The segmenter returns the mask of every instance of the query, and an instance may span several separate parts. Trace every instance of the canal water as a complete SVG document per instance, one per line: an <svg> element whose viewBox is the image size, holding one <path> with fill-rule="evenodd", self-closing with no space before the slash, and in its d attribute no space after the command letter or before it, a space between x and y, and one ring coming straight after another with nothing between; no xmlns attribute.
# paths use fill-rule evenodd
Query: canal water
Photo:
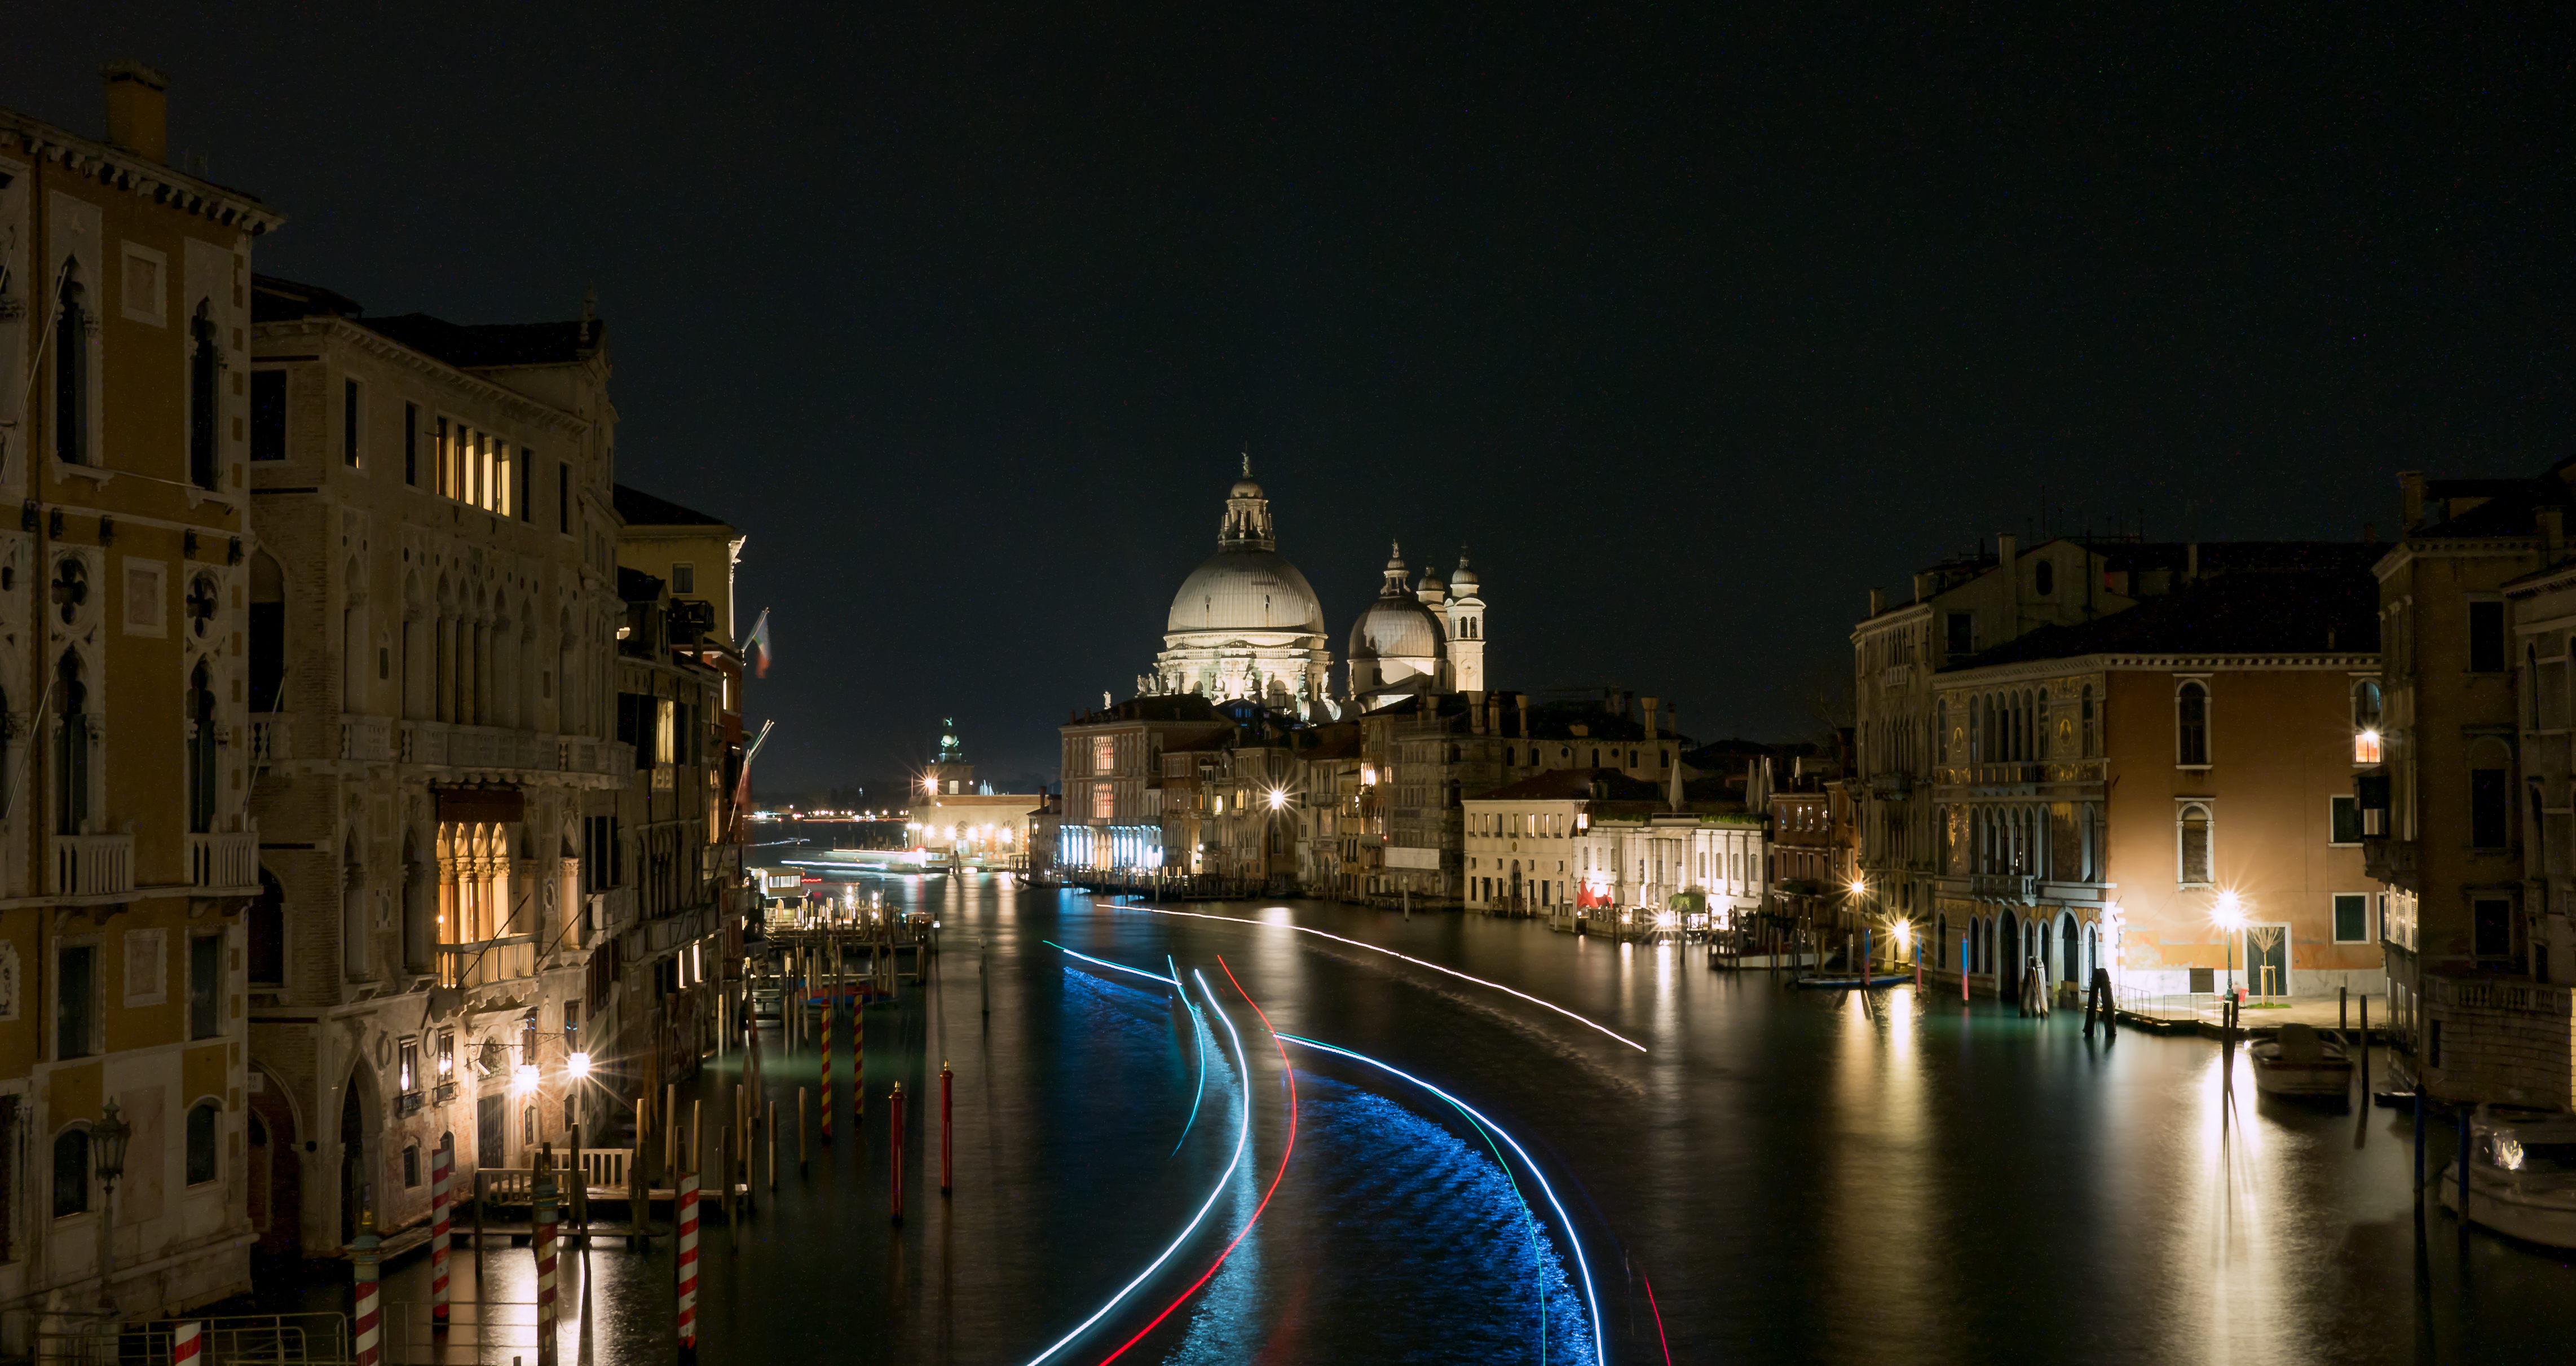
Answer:
<svg viewBox="0 0 2576 1366"><path fill-rule="evenodd" d="M2257 1096L2245 1061L2200 1038L2084 1039L2073 1013L2039 1021L1902 987L1865 1002L1714 970L1688 951L1573 939L1530 924L1302 902L1192 903L1181 916L976 875L859 879L941 919L946 949L931 986L868 1013L868 1115L799 1173L789 1144L778 1187L736 1228L710 1219L702 1249L701 1360L1025 1364L1062 1341L1051 1362L1186 1362L1587 1362L1721 1362L2073 1360L2170 1363L2562 1360L2576 1326L2576 1273L2565 1256L2412 1214L2410 1121L2391 1109L2316 1109ZM670 1361L672 1251L605 1240L567 1263L565 1361ZM460 1299L529 1300L529 1252L495 1246L459 1264ZM939 1195L936 1101L940 1060L955 1066L955 1191ZM890 1084L908 1093L905 1222L890 1221ZM815 1057L782 1055L769 1028L768 1093L789 1113ZM526 1329L446 1360L535 1360ZM418 1257L389 1269L389 1301L427 1298ZM1293 922L1491 981L1489 985L1282 925ZM704 1079L711 1103L738 1077L730 1057ZM1277 1036L1350 1049L1398 1072Z"/></svg>

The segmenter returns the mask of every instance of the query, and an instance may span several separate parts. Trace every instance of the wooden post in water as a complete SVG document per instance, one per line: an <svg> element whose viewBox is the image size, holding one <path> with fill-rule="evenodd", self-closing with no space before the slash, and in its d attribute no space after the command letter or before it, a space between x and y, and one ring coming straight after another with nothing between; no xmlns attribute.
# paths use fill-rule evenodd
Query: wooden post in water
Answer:
<svg viewBox="0 0 2576 1366"><path fill-rule="evenodd" d="M767 1110L764 1131L767 1152L768 1186L774 1191L777 1186L778 1145L775 1131L776 1115L776 1103L774 1099L766 1103Z"/></svg>
<svg viewBox="0 0 2576 1366"><path fill-rule="evenodd" d="M801 1174L808 1170L807 1135L807 1088L800 1086L797 1090L797 1158Z"/></svg>
<svg viewBox="0 0 2576 1366"><path fill-rule="evenodd" d="M941 1154L941 1193L945 1195L951 1193L953 1180L952 1104L953 1068L944 1059L941 1072L941 1113L940 1132Z"/></svg>
<svg viewBox="0 0 2576 1366"><path fill-rule="evenodd" d="M891 1222L899 1226L903 1221L903 1165L904 1131L903 1119L905 1099L901 1082L897 1081L893 1086L890 1097L891 1120L890 1125L891 1143L890 1166L891 1198Z"/></svg>

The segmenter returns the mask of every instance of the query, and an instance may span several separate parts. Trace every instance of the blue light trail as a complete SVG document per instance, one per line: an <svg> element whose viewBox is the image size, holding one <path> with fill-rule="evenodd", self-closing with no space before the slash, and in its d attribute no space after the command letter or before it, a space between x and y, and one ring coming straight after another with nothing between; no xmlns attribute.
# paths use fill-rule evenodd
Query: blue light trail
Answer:
<svg viewBox="0 0 2576 1366"><path fill-rule="evenodd" d="M1564 1227L1581 1276L1592 1323L1596 1362L1605 1365L1608 1361L1597 1296L1579 1238L1570 1219L1541 1170L1521 1145L1505 1130L1473 1108L1433 1084L1382 1061L1353 1051L1299 1036L1280 1034L1278 1038L1290 1043L1342 1056L1374 1067L1411 1082L1455 1106L1475 1122L1486 1127L1512 1147L1532 1173Z"/></svg>
<svg viewBox="0 0 2576 1366"><path fill-rule="evenodd" d="M1180 1249L1224 1193L1243 1158L1253 1126L1251 1076L1240 1036L1202 975L1194 970L1192 977L1232 1039L1242 1090L1241 1123L1234 1152L1204 1203L1166 1249L1098 1309L1060 1339L1030 1359L1026 1366L1038 1366L1056 1355L1104 1317L1151 1276ZM1162 981L1169 980L1134 969L1122 969ZM1076 957L1088 958L1069 949L1063 951ZM1122 966L1090 958L1112 968Z"/></svg>

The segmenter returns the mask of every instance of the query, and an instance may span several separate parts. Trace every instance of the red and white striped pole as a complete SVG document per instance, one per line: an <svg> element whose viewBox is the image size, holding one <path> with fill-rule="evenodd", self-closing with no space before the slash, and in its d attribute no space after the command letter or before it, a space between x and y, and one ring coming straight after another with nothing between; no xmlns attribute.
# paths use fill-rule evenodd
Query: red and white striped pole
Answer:
<svg viewBox="0 0 2576 1366"><path fill-rule="evenodd" d="M432 1154L432 1216L429 1249L431 1277L431 1325L434 1332L445 1331L450 1325L451 1236L453 1193L453 1138L449 1135Z"/></svg>
<svg viewBox="0 0 2576 1366"><path fill-rule="evenodd" d="M379 1291L379 1240L372 1209L361 1209L358 1225L358 1234L351 1245L354 1286L355 1366L381 1366L381 1313Z"/></svg>
<svg viewBox="0 0 2576 1366"><path fill-rule="evenodd" d="M536 1269L537 1366L555 1366L559 1358L558 1247L558 1224L560 1211L550 1144L540 1146L532 1182L533 1251Z"/></svg>
<svg viewBox="0 0 2576 1366"><path fill-rule="evenodd" d="M891 1222L899 1226L903 1220L904 1095L901 1081L896 1081L891 1090Z"/></svg>
<svg viewBox="0 0 2576 1366"><path fill-rule="evenodd" d="M201 1355L203 1322L187 1321L176 1325L173 1335L172 1360L173 1366L199 1366L203 1359Z"/></svg>
<svg viewBox="0 0 2576 1366"><path fill-rule="evenodd" d="M678 1287L678 1338L683 1360L694 1360L697 1343L696 1305L698 1281L699 1176L693 1172L681 1175L678 1196L678 1242L677 1265Z"/></svg>

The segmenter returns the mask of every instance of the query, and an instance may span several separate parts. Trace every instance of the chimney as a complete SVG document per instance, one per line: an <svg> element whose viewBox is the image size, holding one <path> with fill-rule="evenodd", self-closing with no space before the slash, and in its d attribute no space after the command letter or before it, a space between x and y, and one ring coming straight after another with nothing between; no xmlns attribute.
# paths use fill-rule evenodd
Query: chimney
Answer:
<svg viewBox="0 0 2576 1366"><path fill-rule="evenodd" d="M2550 563L2555 563L2563 553L2564 541L2564 508L2556 506L2543 506L2535 510L2538 526L2544 543L2545 557Z"/></svg>
<svg viewBox="0 0 2576 1366"><path fill-rule="evenodd" d="M2375 523L2366 522L2363 528L2362 540L2365 545L2374 545L2378 543Z"/></svg>
<svg viewBox="0 0 2576 1366"><path fill-rule="evenodd" d="M2015 566L2017 547L2017 537L2010 534L1999 534L1996 539L1998 564L2003 570L2010 571Z"/></svg>
<svg viewBox="0 0 2576 1366"><path fill-rule="evenodd" d="M1527 738L1531 735L1529 695L1524 692L1516 695L1519 726L1519 733L1522 738Z"/></svg>
<svg viewBox="0 0 2576 1366"><path fill-rule="evenodd" d="M1929 589L1930 575L1918 572L1912 576L1913 601L1918 604L1925 602L1931 595Z"/></svg>
<svg viewBox="0 0 2576 1366"><path fill-rule="evenodd" d="M1657 722L1661 699L1650 695L1642 698L1643 720L1645 739L1652 740L1658 738Z"/></svg>
<svg viewBox="0 0 2576 1366"><path fill-rule="evenodd" d="M108 142L119 149L158 163L167 162L166 75L138 62L126 61L109 64L101 73L105 86Z"/></svg>
<svg viewBox="0 0 2576 1366"><path fill-rule="evenodd" d="M2401 471L2398 476L2401 487L2401 537L2412 532L2422 524L2425 510L2425 480L2421 471Z"/></svg>
<svg viewBox="0 0 2576 1366"><path fill-rule="evenodd" d="M1667 703L1664 708L1664 724L1669 734L1676 740L1683 738L1679 728L1678 703Z"/></svg>
<svg viewBox="0 0 2576 1366"><path fill-rule="evenodd" d="M1883 613L1885 609L1883 590L1874 587L1869 590L1868 597L1868 615L1872 618Z"/></svg>
<svg viewBox="0 0 2576 1366"><path fill-rule="evenodd" d="M2185 577L2186 581L2196 581L2199 576L2199 548L2196 541L2186 544L2186 556Z"/></svg>
<svg viewBox="0 0 2576 1366"><path fill-rule="evenodd" d="M1469 713L1471 724L1471 733L1481 735L1488 733L1487 717L1488 699L1482 692L1470 692L1469 697Z"/></svg>

